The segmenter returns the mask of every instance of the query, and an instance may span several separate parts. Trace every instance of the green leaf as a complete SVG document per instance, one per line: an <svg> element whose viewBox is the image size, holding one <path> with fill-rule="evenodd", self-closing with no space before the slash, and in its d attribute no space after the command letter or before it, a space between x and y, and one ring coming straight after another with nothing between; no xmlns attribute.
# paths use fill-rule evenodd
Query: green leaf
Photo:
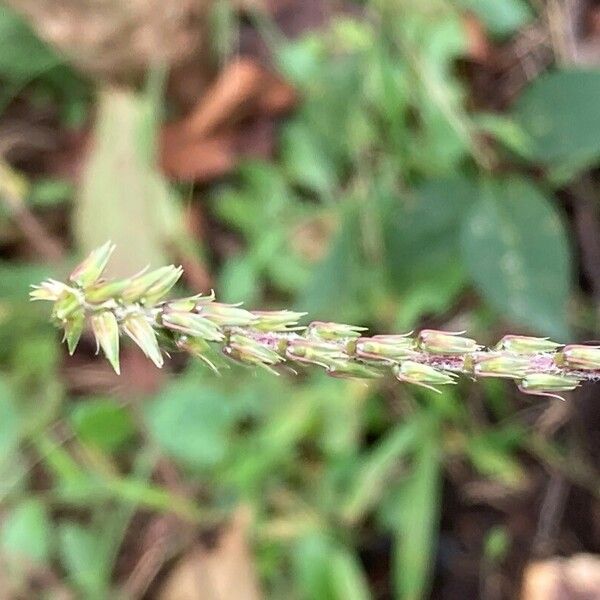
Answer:
<svg viewBox="0 0 600 600"><path fill-rule="evenodd" d="M324 260L315 267L307 287L301 295L296 305L297 310L307 311L313 318L335 318L341 321L347 320L351 321L358 316L357 305L357 299L364 284L364 267L359 246L360 234L359 224L355 214L349 214L344 217L339 231L332 243L328 254Z"/></svg>
<svg viewBox="0 0 600 600"><path fill-rule="evenodd" d="M396 508L398 520L394 561L394 581L399 600L417 600L425 597L429 582L431 568L434 563L434 554L439 508L441 477L441 450L439 446L439 432L436 427L432 427L423 438L415 458L414 469L409 480L405 482L402 490L401 501Z"/></svg>
<svg viewBox="0 0 600 600"><path fill-rule="evenodd" d="M0 39L2 43L3 50L0 54L0 75L10 80L17 81L26 81L63 62L52 49L39 40L27 24L24 19L5 6L2 6L0 13Z"/></svg>
<svg viewBox="0 0 600 600"><path fill-rule="evenodd" d="M571 278L570 252L563 223L549 201L535 186L520 178L510 178L503 180L486 181L480 198L465 221L462 238L463 258L476 285L490 305L529 331L564 339L568 338L567 307Z"/></svg>
<svg viewBox="0 0 600 600"><path fill-rule="evenodd" d="M281 150L283 166L293 182L326 196L332 192L337 180L335 166L323 151L320 141L311 128L299 122L292 122L286 126L282 133Z"/></svg>
<svg viewBox="0 0 600 600"><path fill-rule="evenodd" d="M41 501L31 498L16 506L8 515L2 526L0 537L0 545L4 553L16 561L42 563L49 559L51 535L51 524L44 505Z"/></svg>
<svg viewBox="0 0 600 600"><path fill-rule="evenodd" d="M94 600L108 597L107 592L107 557L102 547L102 540L90 530L74 523L62 523L59 528L58 542L62 560L72 581L77 585L86 597Z"/></svg>
<svg viewBox="0 0 600 600"><path fill-rule="evenodd" d="M331 542L325 535L315 532L302 537L292 546L292 561L295 583L303 598L310 599L325 599L330 597L328 589L328 562L331 552Z"/></svg>
<svg viewBox="0 0 600 600"><path fill-rule="evenodd" d="M409 291L412 286L426 282L437 281L438 273L452 271L456 273L461 264L455 259L459 253L460 227L466 213L477 197L477 187L466 177L458 177L427 180L412 193L402 199L402 204L395 207L385 225L385 235L390 282L399 293Z"/></svg>
<svg viewBox="0 0 600 600"><path fill-rule="evenodd" d="M513 114L517 122L532 139L533 143L531 158L543 164L563 167L565 162L581 169L598 163L600 155L600 113L597 109L597 100L600 95L600 70L568 70L564 69L548 74L535 79L520 97L515 107Z"/></svg>
<svg viewBox="0 0 600 600"><path fill-rule="evenodd" d="M341 600L368 600L371 596L363 569L356 557L351 553L344 549L340 548L331 555L327 561L330 573L329 579L333 598Z"/></svg>
<svg viewBox="0 0 600 600"><path fill-rule="evenodd" d="M6 460L11 460L12 454L17 447L20 436L21 421L15 407L12 392L4 378L0 377L0 465Z"/></svg>
<svg viewBox="0 0 600 600"><path fill-rule="evenodd" d="M129 414L125 408L119 405L113 400L109 398L92 398L84 400L75 406L70 416L71 425L81 441L93 445L103 450L110 452L117 450L135 434L135 427Z"/></svg>
<svg viewBox="0 0 600 600"><path fill-rule="evenodd" d="M146 417L149 430L162 449L170 455L188 465L199 469L211 467L219 463L225 456L232 424L231 413L225 397L215 388L203 385L197 377L188 376L188 378L170 385L156 398L147 404Z"/></svg>

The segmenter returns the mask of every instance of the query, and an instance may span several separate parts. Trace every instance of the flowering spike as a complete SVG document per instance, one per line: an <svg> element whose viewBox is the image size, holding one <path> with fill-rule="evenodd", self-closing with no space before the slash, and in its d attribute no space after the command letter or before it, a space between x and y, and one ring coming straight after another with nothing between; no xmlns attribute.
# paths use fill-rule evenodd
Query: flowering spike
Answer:
<svg viewBox="0 0 600 600"><path fill-rule="evenodd" d="M515 379L524 393L553 397L576 388L583 381L600 379L600 346L569 345L558 351L562 345L545 338L507 334L494 349L485 349L461 332L448 332L426 329L414 338L409 334L366 336L364 328L340 323L315 321L305 328L296 325L304 313L289 311L247 311L239 306L215 302L214 293L167 301L163 300L181 276L182 268L171 265L150 272L144 270L128 279L105 281L100 277L115 246L109 242L91 254L71 275L72 286L50 279L31 289L30 300L47 300L53 303L52 316L56 325L62 328L70 353L74 352L80 338L86 319L90 320L97 342L117 372L119 368L119 335L121 327L157 366L163 365L158 333L200 359L216 372L211 355L213 341L229 358L271 370L281 363L302 363L321 366L333 377L375 378L385 369L391 370L397 379L438 391L435 386L455 383L456 374L461 373L479 377L501 377Z"/></svg>
<svg viewBox="0 0 600 600"><path fill-rule="evenodd" d="M102 246L91 252L87 258L76 267L69 277L70 281L83 288L86 288L97 281L104 271L110 258L116 247L112 242L108 241Z"/></svg>
<svg viewBox="0 0 600 600"><path fill-rule="evenodd" d="M477 351L483 348L473 339L461 336L463 332L449 332L427 329L421 331L418 337L418 344L420 350L434 354L445 355L461 355Z"/></svg>
<svg viewBox="0 0 600 600"><path fill-rule="evenodd" d="M548 352L553 352L562 345L552 341L548 338L544 338L515 335L506 335L498 342L495 348L495 350L512 352L516 354L534 354Z"/></svg>
<svg viewBox="0 0 600 600"><path fill-rule="evenodd" d="M123 330L138 346L143 352L158 368L162 367L164 362L157 340L155 331L145 315L139 313L135 313L127 316L124 320L122 326Z"/></svg>
<svg viewBox="0 0 600 600"><path fill-rule="evenodd" d="M574 345L568 345L563 348L562 352L558 352L554 357L554 362L559 366L565 366L574 369L587 371L594 370L600 370L600 346Z"/></svg>
<svg viewBox="0 0 600 600"><path fill-rule="evenodd" d="M115 316L112 312L107 310L91 315L91 321L92 327L96 340L98 346L102 348L103 352L117 374L120 374L119 353L119 327Z"/></svg>

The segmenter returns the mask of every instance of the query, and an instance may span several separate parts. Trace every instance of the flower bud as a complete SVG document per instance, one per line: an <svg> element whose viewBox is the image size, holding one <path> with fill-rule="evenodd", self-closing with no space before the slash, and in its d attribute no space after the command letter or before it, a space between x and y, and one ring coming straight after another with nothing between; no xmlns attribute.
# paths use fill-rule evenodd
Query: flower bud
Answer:
<svg viewBox="0 0 600 600"><path fill-rule="evenodd" d="M122 327L125 332L138 346L142 351L158 368L162 368L164 361L158 343L155 332L152 326L144 315L138 313L128 315L122 323Z"/></svg>
<svg viewBox="0 0 600 600"><path fill-rule="evenodd" d="M357 357L373 360L378 360L390 362L397 361L408 358L416 354L415 350L416 346L415 340L409 334L387 335L378 335L371 337L362 337L357 340L355 352Z"/></svg>
<svg viewBox="0 0 600 600"><path fill-rule="evenodd" d="M325 322L315 321L308 326L306 332L308 337L317 338L329 341L334 341L349 338L359 338L361 334L360 332L368 330L367 328L350 325L331 322Z"/></svg>
<svg viewBox="0 0 600 600"><path fill-rule="evenodd" d="M72 356L77 346L84 328L85 316L83 309L81 309L72 314L66 319L63 322L64 334L63 341L66 340L69 354Z"/></svg>
<svg viewBox="0 0 600 600"><path fill-rule="evenodd" d="M145 305L152 306L164 298L178 281L183 273L183 268L181 266L174 268L163 277L156 281L144 294L143 301Z"/></svg>
<svg viewBox="0 0 600 600"><path fill-rule="evenodd" d="M173 280L174 274L179 272L179 269L173 265L159 268L149 272L142 271L141 273L133 277L128 285L121 295L124 302L129 303L138 302L145 299L146 294L152 289L160 289L167 285ZM175 280L179 279L180 272Z"/></svg>
<svg viewBox="0 0 600 600"><path fill-rule="evenodd" d="M172 300L168 302L168 308L174 311L189 312L201 306L205 305L214 301L215 297L214 291L211 290L211 294L207 296L202 296L202 294L198 294L193 296L181 299Z"/></svg>
<svg viewBox="0 0 600 600"><path fill-rule="evenodd" d="M252 313L239 307L239 305L232 305L213 302L197 308L197 313L219 326L234 327L244 327L252 324L257 319Z"/></svg>
<svg viewBox="0 0 600 600"><path fill-rule="evenodd" d="M269 347L260 344L260 342L242 334L231 334L227 345L223 350L225 355L239 362L247 364L261 366L272 372L277 373L272 369L268 365L274 365L284 361L283 357Z"/></svg>
<svg viewBox="0 0 600 600"><path fill-rule="evenodd" d="M259 331L272 332L292 331L299 329L303 329L303 327L296 327L299 319L308 313L297 312L286 310L279 311L251 311L256 319L251 325L252 328Z"/></svg>
<svg viewBox="0 0 600 600"><path fill-rule="evenodd" d="M540 373L533 373L528 375L522 380L518 386L519 390L526 394L557 398L558 399L565 400L559 395L553 392L558 392L571 391L577 388L580 383L577 378L563 375L556 375Z"/></svg>
<svg viewBox="0 0 600 600"><path fill-rule="evenodd" d="M516 379L522 379L531 369L530 359L526 356L522 356L502 354L491 354L483 353L480 355L472 355L465 358L465 369L472 371L473 375L480 377L500 377Z"/></svg>
<svg viewBox="0 0 600 600"><path fill-rule="evenodd" d="M75 289L70 287L63 283L52 279L44 280L41 284L30 286L33 288L29 295L31 301L42 300L52 301L54 302L58 300L64 292L76 293Z"/></svg>
<svg viewBox="0 0 600 600"><path fill-rule="evenodd" d="M188 335L201 338L207 341L214 341L216 342L224 340L224 335L217 324L195 313L173 311L163 312L161 319L164 326L173 331L179 332Z"/></svg>
<svg viewBox="0 0 600 600"><path fill-rule="evenodd" d="M90 319L98 348L102 348L103 352L117 374L120 374L119 355L119 327L115 315L110 311L103 311L92 315Z"/></svg>
<svg viewBox="0 0 600 600"><path fill-rule="evenodd" d="M76 267L69 277L70 281L81 287L85 288L94 283L102 274L110 258L116 247L113 243L109 241L99 248L92 251L86 259Z"/></svg>
<svg viewBox="0 0 600 600"><path fill-rule="evenodd" d="M60 295L53 308L53 316L61 322L77 311L81 310L84 301L80 291L76 289L67 287Z"/></svg>
<svg viewBox="0 0 600 600"><path fill-rule="evenodd" d="M562 345L552 341L547 338L543 338L515 335L506 335L498 342L495 348L497 350L502 350L512 352L516 354L534 354L548 352L552 352Z"/></svg>
<svg viewBox="0 0 600 600"><path fill-rule="evenodd" d="M418 345L421 350L432 354L449 355L462 355L467 353L474 352L482 348L474 339L460 336L462 332L449 332L427 329L420 332L418 336Z"/></svg>
<svg viewBox="0 0 600 600"><path fill-rule="evenodd" d="M346 360L331 360L326 372L330 376L338 378L347 378L370 379L378 378L382 376L382 373L364 364L355 361L344 359Z"/></svg>
<svg viewBox="0 0 600 600"><path fill-rule="evenodd" d="M127 279L110 281L101 281L97 282L85 290L85 297L87 302L94 304L100 304L108 300L120 297L123 292L131 283L131 279Z"/></svg>
<svg viewBox="0 0 600 600"><path fill-rule="evenodd" d="M579 370L600 370L600 346L576 345L569 345L564 347L562 351L558 353L554 356L554 362L559 366Z"/></svg>
<svg viewBox="0 0 600 600"><path fill-rule="evenodd" d="M301 339L297 339L289 342L285 351L286 357L290 360L297 362L312 364L328 368L332 360L338 360L347 358L341 350L336 345Z"/></svg>
<svg viewBox="0 0 600 600"><path fill-rule="evenodd" d="M454 380L455 375L448 374L438 370L428 365L412 361L403 361L402 363L393 367L392 370L396 378L400 381L415 384L433 391L437 393L442 393L433 386L438 385L456 384Z"/></svg>

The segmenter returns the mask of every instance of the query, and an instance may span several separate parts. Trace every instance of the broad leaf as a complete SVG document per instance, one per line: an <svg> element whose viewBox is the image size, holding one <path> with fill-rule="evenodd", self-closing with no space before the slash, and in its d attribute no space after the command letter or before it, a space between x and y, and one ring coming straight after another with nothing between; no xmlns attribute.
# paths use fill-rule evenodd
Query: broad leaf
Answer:
<svg viewBox="0 0 600 600"><path fill-rule="evenodd" d="M483 186L480 198L465 221L462 238L463 258L475 283L489 304L527 331L564 339L568 336L567 309L571 275L570 253L564 226L556 211L541 191L523 179L511 178L504 180L489 181Z"/></svg>
<svg viewBox="0 0 600 600"><path fill-rule="evenodd" d="M597 101L600 96L600 70L561 70L538 78L528 87L519 99L514 110L515 119L532 139L531 159L547 165L564 167L565 162L579 169L598 163L600 155L600 112L597 108Z"/></svg>

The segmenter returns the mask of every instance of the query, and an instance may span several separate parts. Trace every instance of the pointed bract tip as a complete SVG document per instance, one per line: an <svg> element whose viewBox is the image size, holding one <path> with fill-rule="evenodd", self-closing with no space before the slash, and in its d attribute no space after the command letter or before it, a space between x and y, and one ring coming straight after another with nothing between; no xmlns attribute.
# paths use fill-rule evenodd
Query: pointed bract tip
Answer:
<svg viewBox="0 0 600 600"><path fill-rule="evenodd" d="M107 241L104 245L92 251L85 260L78 265L69 276L69 280L81 287L85 288L96 282L104 271L112 254L116 247L111 241Z"/></svg>

